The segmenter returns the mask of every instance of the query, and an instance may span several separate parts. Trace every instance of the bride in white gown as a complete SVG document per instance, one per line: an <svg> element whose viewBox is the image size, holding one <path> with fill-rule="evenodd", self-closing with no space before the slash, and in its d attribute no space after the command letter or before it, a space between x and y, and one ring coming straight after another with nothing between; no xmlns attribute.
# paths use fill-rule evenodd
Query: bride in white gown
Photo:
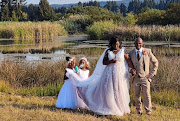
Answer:
<svg viewBox="0 0 180 121"><path fill-rule="evenodd" d="M89 108L89 109L98 114L105 115L116 115L121 116L125 114L126 113L130 113L129 102L130 102L129 89L129 78L128 65L132 67L131 62L128 58L128 55L125 54L125 49L123 46L121 49L121 43L117 37L112 37L110 42L109 44L109 48L104 51L100 58L92 75L91 77L86 80L82 82L77 82L82 80L77 76L77 75L70 72L67 73L67 76L73 80L78 83L75 83L78 88L78 91L80 96Z"/></svg>

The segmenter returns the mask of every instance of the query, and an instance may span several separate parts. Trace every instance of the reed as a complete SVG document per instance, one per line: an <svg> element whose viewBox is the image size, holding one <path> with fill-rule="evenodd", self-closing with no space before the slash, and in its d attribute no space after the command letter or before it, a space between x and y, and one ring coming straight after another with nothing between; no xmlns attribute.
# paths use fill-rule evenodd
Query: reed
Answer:
<svg viewBox="0 0 180 121"><path fill-rule="evenodd" d="M3 61L0 67L1 68L0 75L1 79L7 82L15 88L17 89L19 88L28 87L26 88L36 87L45 86L51 83L59 82L63 81L63 77L65 68L64 62L51 63L49 62L41 62L37 63L29 62L19 62L7 61Z"/></svg>
<svg viewBox="0 0 180 121"><path fill-rule="evenodd" d="M62 25L56 23L48 22L0 22L0 38L10 38L21 39L25 39L30 41L34 40L34 37L37 41L42 40L46 40L53 39L53 37L58 36L66 35L67 33Z"/></svg>
<svg viewBox="0 0 180 121"><path fill-rule="evenodd" d="M171 41L180 41L180 29L179 25L168 25L164 26L154 25L146 26L148 25L140 26L137 25L133 26L128 26L120 25L118 26L114 24L110 20L109 22L105 21L106 22L101 21L103 22L96 22L89 28L89 32L88 33L91 39L94 39L94 37L98 37L98 39L109 39L109 37L116 35L120 37L121 40L127 41L131 41L135 39L138 36L142 37L144 41L166 41L166 39L170 38ZM109 27L104 27L104 26L108 26ZM102 29L99 29L100 28Z"/></svg>
<svg viewBox="0 0 180 121"><path fill-rule="evenodd" d="M24 87L36 87L45 86L49 84L57 82L61 82L63 81L64 71L66 67L65 61L53 62L55 63L49 62L35 62L37 63L31 62L21 62L5 61L1 63L0 70L0 75L1 79L7 82L11 85L17 88ZM153 80L152 85L152 89L153 91L168 90L175 90L173 91L179 92L180 86L180 82L179 84L180 78L180 57L164 57L158 56L159 64L158 72L154 79ZM96 65L96 63L98 59L98 57L89 56L87 57L90 62L91 70L90 68L91 73L92 73ZM77 58L77 65L79 58L83 56L82 55L78 57Z"/></svg>
<svg viewBox="0 0 180 121"><path fill-rule="evenodd" d="M180 70L180 57L158 57L159 62L159 66L157 74L155 77L153 82L152 83L152 88L153 90L157 90L159 91L163 89L168 90L173 90L177 92L180 92L180 72L179 74Z"/></svg>

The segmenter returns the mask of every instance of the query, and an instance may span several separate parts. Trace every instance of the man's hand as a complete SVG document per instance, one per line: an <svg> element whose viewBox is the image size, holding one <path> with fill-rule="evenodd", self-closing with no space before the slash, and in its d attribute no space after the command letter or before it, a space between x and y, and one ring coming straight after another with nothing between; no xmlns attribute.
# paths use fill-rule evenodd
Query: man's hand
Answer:
<svg viewBox="0 0 180 121"><path fill-rule="evenodd" d="M154 75L153 74L149 74L145 76L147 77L145 78L150 79L154 77Z"/></svg>
<svg viewBox="0 0 180 121"><path fill-rule="evenodd" d="M132 75L133 76L137 75L136 74L136 70L135 69L131 69L130 72Z"/></svg>

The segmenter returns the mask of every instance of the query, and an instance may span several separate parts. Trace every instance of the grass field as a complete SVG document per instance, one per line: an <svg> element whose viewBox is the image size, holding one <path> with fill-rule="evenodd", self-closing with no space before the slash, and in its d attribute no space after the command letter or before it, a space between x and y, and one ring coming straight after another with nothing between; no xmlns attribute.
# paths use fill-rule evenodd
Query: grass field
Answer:
<svg viewBox="0 0 180 121"><path fill-rule="evenodd" d="M17 121L37 120L40 121L52 121L56 120L61 121L110 121L123 121L127 120L132 121L155 121L176 121L180 120L180 109L178 108L166 107L155 104L153 104L153 111L151 116L146 115L144 112L142 116L140 116L136 113L135 108L134 106L131 106L131 114L125 114L125 115L121 117L117 116L103 116L97 115L90 111L86 110L70 110L66 109L62 110L63 109L57 109L55 106L56 101L56 97L41 97L29 96L27 97L19 96L11 94L0 93L0 120L7 121L12 121L10 120Z"/></svg>

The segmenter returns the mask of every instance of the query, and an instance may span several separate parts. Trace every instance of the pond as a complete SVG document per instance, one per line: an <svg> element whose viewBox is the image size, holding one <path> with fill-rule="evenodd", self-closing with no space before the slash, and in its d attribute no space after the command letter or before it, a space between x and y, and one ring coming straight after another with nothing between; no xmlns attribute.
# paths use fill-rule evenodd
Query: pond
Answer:
<svg viewBox="0 0 180 121"><path fill-rule="evenodd" d="M88 40L88 36L84 35L74 35L70 36L57 37L53 40L49 40L37 41L34 44L32 41L26 40L22 40L4 39L0 39L0 61L6 60L23 61L43 61L41 60L47 61L51 60L52 61L58 61L63 59L67 56L69 55L82 56L95 57L99 57L105 48L107 48L108 42L107 40ZM154 54L156 55L160 55L164 56L168 55L175 56L180 56L180 43L178 42L171 42L170 44L170 48L169 50L167 42L144 42L144 47L146 47L151 48ZM132 49L134 45L133 41L129 41L131 42L123 42L123 46L127 47L127 51L131 50Z"/></svg>

